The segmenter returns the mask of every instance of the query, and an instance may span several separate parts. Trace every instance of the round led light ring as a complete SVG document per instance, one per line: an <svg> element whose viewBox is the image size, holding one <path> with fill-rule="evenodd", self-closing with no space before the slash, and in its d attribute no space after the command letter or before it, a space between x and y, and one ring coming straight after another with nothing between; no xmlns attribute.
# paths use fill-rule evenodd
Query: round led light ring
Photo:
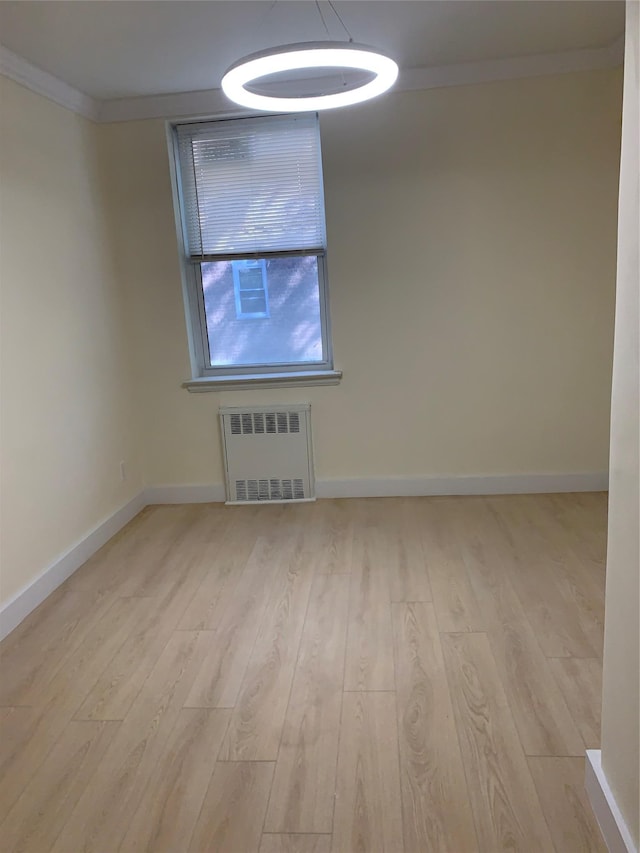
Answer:
<svg viewBox="0 0 640 853"><path fill-rule="evenodd" d="M361 45L327 42L290 45L248 56L231 67L224 75L221 86L228 98L242 106L265 111L311 111L335 108L359 103L380 95L392 86L398 75L398 66L393 60L371 48ZM282 97L263 95L247 90L246 85L268 75L291 70L302 70L312 68L345 68L367 71L376 75L373 79L359 87L318 96L302 97Z"/></svg>

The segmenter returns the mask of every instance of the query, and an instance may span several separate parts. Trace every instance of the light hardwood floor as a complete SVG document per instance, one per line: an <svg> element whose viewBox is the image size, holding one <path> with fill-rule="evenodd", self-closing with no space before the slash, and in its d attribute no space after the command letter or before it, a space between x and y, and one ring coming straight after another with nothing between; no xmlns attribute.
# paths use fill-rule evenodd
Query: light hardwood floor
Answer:
<svg viewBox="0 0 640 853"><path fill-rule="evenodd" d="M230 507L206 505L148 507L19 626L1 645L0 736L0 849L11 853L148 851L152 853L376 853L497 853L501 851L576 853L605 850L583 790L584 748L598 748L606 534L606 496L599 494L462 498L413 498L319 501L313 504Z"/></svg>

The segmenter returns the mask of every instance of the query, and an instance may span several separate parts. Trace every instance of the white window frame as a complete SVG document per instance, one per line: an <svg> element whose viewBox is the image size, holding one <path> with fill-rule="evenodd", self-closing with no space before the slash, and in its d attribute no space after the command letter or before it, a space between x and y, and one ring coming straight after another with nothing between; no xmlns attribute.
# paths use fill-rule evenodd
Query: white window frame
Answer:
<svg viewBox="0 0 640 853"><path fill-rule="evenodd" d="M331 385L340 383L342 372L334 368L328 293L326 250L307 251L303 250L207 256L194 260L187 255L182 196L179 177L179 162L176 126L194 121L205 122L233 118L225 115L224 119L213 117L190 119L180 118L166 122L166 126L176 226L192 377L182 385L191 391L202 391L249 387L277 387L291 385ZM290 256L316 257L317 263L322 350L325 357L322 361L214 367L210 365L208 332L201 269L201 263L210 261L259 260Z"/></svg>

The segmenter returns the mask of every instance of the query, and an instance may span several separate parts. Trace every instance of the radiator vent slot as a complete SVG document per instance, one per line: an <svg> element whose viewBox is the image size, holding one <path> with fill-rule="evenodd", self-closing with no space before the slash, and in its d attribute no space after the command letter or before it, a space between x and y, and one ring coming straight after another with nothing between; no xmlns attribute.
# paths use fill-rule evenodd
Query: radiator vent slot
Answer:
<svg viewBox="0 0 640 853"><path fill-rule="evenodd" d="M302 500L306 498L303 478L285 479L278 479L272 478L268 480L264 479L235 480L236 502L250 502Z"/></svg>
<svg viewBox="0 0 640 853"><path fill-rule="evenodd" d="M228 503L252 503L298 501L314 499L314 483L311 451L310 406L306 404L250 407L224 407L220 409L224 446Z"/></svg>
<svg viewBox="0 0 640 853"><path fill-rule="evenodd" d="M275 434L300 433L300 412L274 411L272 412L247 412L229 415L230 433L234 435Z"/></svg>

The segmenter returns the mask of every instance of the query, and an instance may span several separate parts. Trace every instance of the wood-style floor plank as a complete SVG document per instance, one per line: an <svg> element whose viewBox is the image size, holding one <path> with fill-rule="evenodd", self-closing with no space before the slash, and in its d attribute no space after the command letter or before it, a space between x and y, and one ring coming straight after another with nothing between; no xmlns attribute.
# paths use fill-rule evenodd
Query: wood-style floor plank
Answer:
<svg viewBox="0 0 640 853"><path fill-rule="evenodd" d="M258 853L261 841L262 828L275 764L268 762L224 762L217 764L207 791L198 821L188 848L191 853L202 853L206 851L232 853Z"/></svg>
<svg viewBox="0 0 640 853"><path fill-rule="evenodd" d="M509 577L513 562L500 533L500 528L482 499L462 504L457 526L457 534L475 594L486 620L486 630L501 678L508 694L514 720L527 755L582 755L584 751L583 741L568 710L566 703L545 658Z"/></svg>
<svg viewBox="0 0 640 853"><path fill-rule="evenodd" d="M275 773L265 827L269 833L328 833L332 832L336 767L340 726L349 583L347 575L317 575L313 585Z"/></svg>
<svg viewBox="0 0 640 853"><path fill-rule="evenodd" d="M251 506L247 518L235 513L229 516L217 539L212 543L214 557L196 593L192 598L181 617L178 628L185 630L210 630L217 627L220 611L216 611L219 599L225 589L232 588L248 561L254 548L257 538L255 526L249 524L250 519L256 519L256 513Z"/></svg>
<svg viewBox="0 0 640 853"><path fill-rule="evenodd" d="M579 659L557 658L548 662L567 703L570 712L582 736L586 749L600 749L602 678L602 664L600 659Z"/></svg>
<svg viewBox="0 0 640 853"><path fill-rule="evenodd" d="M268 601L273 577L288 559L292 544L273 536L259 538L246 565L235 585L225 589L218 602L214 619L216 626L213 632L211 652L196 679L186 703L186 707L234 707L245 675L246 670Z"/></svg>
<svg viewBox="0 0 640 853"><path fill-rule="evenodd" d="M5 640L0 647L0 665L2 672L0 683L0 706L34 706L42 703L42 695L69 655L87 640L97 623L113 606L115 599L113 595L100 592L78 591L66 584L60 587Z"/></svg>
<svg viewBox="0 0 640 853"><path fill-rule="evenodd" d="M332 844L333 853L348 851L366 851L370 853L402 853L404 848L398 754L397 725L394 692L379 692L359 693L353 692L344 694L337 776L335 813Z"/></svg>
<svg viewBox="0 0 640 853"><path fill-rule="evenodd" d="M331 847L331 836L315 834L268 834L263 834L259 853L330 853Z"/></svg>
<svg viewBox="0 0 640 853"><path fill-rule="evenodd" d="M605 586L604 555L594 560L587 545L591 527L606 533L606 504L601 505L599 514L595 515L596 503L581 525L571 528L560 524L554 515L545 511L548 505L546 500L536 500L537 496L523 496L523 501L527 514L536 528L541 546L545 552L564 597L570 603L574 619L578 621L583 632L600 658L602 654L604 631L604 600ZM563 506L570 506L569 497L579 500L580 496L564 496ZM553 496L542 496L548 499Z"/></svg>
<svg viewBox="0 0 640 853"><path fill-rule="evenodd" d="M91 777L96 770L119 727L117 722L72 722L66 728L37 773L33 777L5 819L0 826L0 848L15 853L40 853L44 850L48 850L59 834L69 814L73 810Z"/></svg>
<svg viewBox="0 0 640 853"><path fill-rule="evenodd" d="M27 709L28 725L17 732L2 768L3 773L0 777L0 820L4 816L39 768L72 718L80 704L95 684L100 675L132 631L140 615L141 601L133 599L115 599L112 606L87 635L84 643L68 654L52 680L44 679L45 686L39 695L37 709Z"/></svg>
<svg viewBox="0 0 640 853"><path fill-rule="evenodd" d="M430 580L416 517L416 508L415 501L408 499L399 499L389 502L384 502L373 518L385 549L385 561L389 578L390 600L396 602L432 601L432 594Z"/></svg>
<svg viewBox="0 0 640 853"><path fill-rule="evenodd" d="M391 690L395 688L388 564L388 554L383 534L375 527L363 526L358 529L355 539L349 602L349 619L344 686L346 690Z"/></svg>
<svg viewBox="0 0 640 853"><path fill-rule="evenodd" d="M316 570L320 574L350 573L352 567L353 553L354 531L356 521L353 501L339 499L319 502L315 505L322 537L317 557Z"/></svg>
<svg viewBox="0 0 640 853"><path fill-rule="evenodd" d="M480 849L490 851L506 850L549 851L553 847L534 786L486 634L443 634L442 644L462 753Z"/></svg>
<svg viewBox="0 0 640 853"><path fill-rule="evenodd" d="M427 603L393 604L400 763L405 844L408 851L429 850L476 853L477 842L467 789L433 606Z"/></svg>
<svg viewBox="0 0 640 853"><path fill-rule="evenodd" d="M109 591L121 597L145 597L164 596L173 581L171 569L172 561L181 557L199 520L199 509L193 510L187 505L176 507L158 507L165 512L148 514L144 523L136 527L130 542L122 541L115 553L107 559L106 564L111 570L105 570L105 561L98 561L96 569L89 575L82 570L78 578L75 574L71 579L71 583L82 588L86 587Z"/></svg>
<svg viewBox="0 0 640 853"><path fill-rule="evenodd" d="M295 546L273 579L271 593L265 614L220 754L220 760L273 760L277 758L288 701L313 577L318 546L318 538L312 526L309 534L302 525L295 535Z"/></svg>
<svg viewBox="0 0 640 853"><path fill-rule="evenodd" d="M21 754L29 740L30 736L34 729L34 722L40 718L41 710L27 707L0 707L0 778L6 778L12 763L17 755ZM6 813L0 813L0 823L6 817Z"/></svg>
<svg viewBox="0 0 640 853"><path fill-rule="evenodd" d="M146 508L92 556L65 583L62 587L73 591L101 595L117 595L131 573L136 574L140 566L144 565L146 558L144 553L150 542L145 533L147 523L157 518L155 513L151 508Z"/></svg>
<svg viewBox="0 0 640 853"><path fill-rule="evenodd" d="M430 581L433 602L438 622L439 630L443 632L484 631L485 622L469 580L462 555L452 528L451 513L455 513L456 504L448 500L425 500L416 504L416 518Z"/></svg>
<svg viewBox="0 0 640 853"><path fill-rule="evenodd" d="M543 652L548 657L591 657L596 654L596 650L583 630L574 601L567 591L560 575L554 569L545 539L533 522L524 497L510 498L492 498L487 502L497 520L502 538L510 551L510 579L525 610Z"/></svg>
<svg viewBox="0 0 640 853"><path fill-rule="evenodd" d="M120 727L100 767L89 782L53 848L58 853L111 850L118 848L147 788L156 777L159 763L166 754L170 738L197 670L211 648L211 632L175 632L149 676Z"/></svg>
<svg viewBox="0 0 640 853"><path fill-rule="evenodd" d="M122 851L145 851L157 853L181 850L193 833L212 774L215 763L230 717L230 709L183 709L179 713L176 723L170 734L154 774L146 786L142 798L121 846Z"/></svg>
<svg viewBox="0 0 640 853"><path fill-rule="evenodd" d="M546 517L545 527L551 518L555 524L549 526L549 532L563 548L570 547L577 554L581 561L596 571L594 578L603 580L607 549L607 512L608 494L605 492L595 493L555 494L536 496L529 503L530 507Z"/></svg>
<svg viewBox="0 0 640 853"><path fill-rule="evenodd" d="M134 700L177 626L181 617L214 559L214 546L208 545L195 546L191 544L169 560L171 581L160 596L140 600L141 613L134 630L104 671L77 713L75 719L110 720L123 720Z"/></svg>
<svg viewBox="0 0 640 853"><path fill-rule="evenodd" d="M588 801L584 781L585 773L585 758L529 757L528 762L557 853L607 853L607 849Z"/></svg>

